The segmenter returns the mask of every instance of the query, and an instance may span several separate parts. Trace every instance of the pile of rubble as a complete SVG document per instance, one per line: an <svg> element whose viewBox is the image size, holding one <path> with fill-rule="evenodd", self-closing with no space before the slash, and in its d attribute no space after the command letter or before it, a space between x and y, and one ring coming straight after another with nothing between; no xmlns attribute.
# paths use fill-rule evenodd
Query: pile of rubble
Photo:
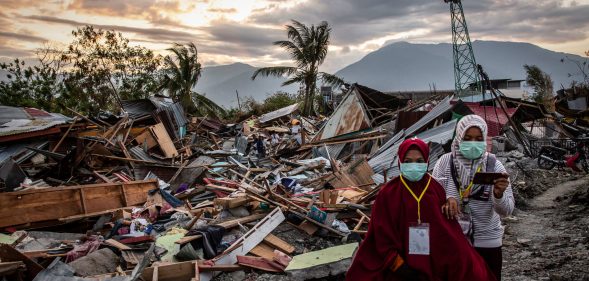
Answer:
<svg viewBox="0 0 589 281"><path fill-rule="evenodd" d="M12 280L203 280L250 280L257 279L302 280L343 276L370 221L371 205L381 185L399 174L396 156L399 145L407 136L417 136L431 144L431 163L448 150L458 117L478 113L490 123L489 140L495 153L507 150L501 138L509 140L518 153L531 151L530 143L521 141L526 135L507 121L512 120L522 123L547 117L540 105L504 98L510 106L507 111L490 110L488 99L466 102L451 96L435 95L421 101L410 101L354 84L328 119L298 116L297 104L233 124L204 117L187 118L179 104L162 97L123 102L121 114L89 117L71 110L73 118L29 108L1 107L0 123L0 275ZM511 171L529 173L517 152L504 152ZM516 176L515 182L530 180L536 176L528 174L526 178ZM521 196L530 196L529 192L521 184Z"/></svg>

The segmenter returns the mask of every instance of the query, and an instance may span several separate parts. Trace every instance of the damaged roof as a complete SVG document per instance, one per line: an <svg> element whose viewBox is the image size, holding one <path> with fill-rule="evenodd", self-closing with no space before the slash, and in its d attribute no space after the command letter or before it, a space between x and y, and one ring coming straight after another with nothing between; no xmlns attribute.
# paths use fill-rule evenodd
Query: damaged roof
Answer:
<svg viewBox="0 0 589 281"><path fill-rule="evenodd" d="M282 117L286 116L295 112L298 108L299 103L295 103L295 104L276 110L262 115L258 119L260 123L265 123Z"/></svg>

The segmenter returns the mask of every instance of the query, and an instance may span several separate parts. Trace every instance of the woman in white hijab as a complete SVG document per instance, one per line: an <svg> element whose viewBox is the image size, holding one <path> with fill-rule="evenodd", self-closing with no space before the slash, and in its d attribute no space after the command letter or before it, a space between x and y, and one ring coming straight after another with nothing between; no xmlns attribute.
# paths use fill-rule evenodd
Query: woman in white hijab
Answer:
<svg viewBox="0 0 589 281"><path fill-rule="evenodd" d="M502 255L502 240L504 231L501 222L500 216L506 216L512 214L514 207L514 197L507 173L501 162L492 154L487 152L487 125L483 118L476 115L466 115L458 122L455 135L450 152L442 156L435 165L433 176L439 180L446 192L447 202L441 209L448 218L455 218L459 220L465 234L479 253L485 260L495 275L497 280L501 280ZM473 184L473 178L477 172L500 173L504 174L504 178L495 179L493 185L483 185Z"/></svg>

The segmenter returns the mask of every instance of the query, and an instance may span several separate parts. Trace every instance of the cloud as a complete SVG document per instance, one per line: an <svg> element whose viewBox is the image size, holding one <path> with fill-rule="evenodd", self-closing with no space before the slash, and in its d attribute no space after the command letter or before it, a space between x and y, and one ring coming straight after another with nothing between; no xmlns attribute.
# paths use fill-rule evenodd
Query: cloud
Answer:
<svg viewBox="0 0 589 281"><path fill-rule="evenodd" d="M67 8L80 13L95 15L141 19L145 19L155 25L163 25L184 28L191 28L183 25L178 21L174 19L174 15L186 11L192 10L197 2L207 2L205 1L153 0L98 0L74 0Z"/></svg>
<svg viewBox="0 0 589 281"><path fill-rule="evenodd" d="M292 7L270 7L258 10L251 17L252 22L260 24L283 24L288 23L285 15L308 24L317 23L325 19L332 27L332 42L336 45L359 45L371 40L385 37L406 36L405 40L428 37L439 39L446 38L449 42L450 34L450 17L448 5L441 1L421 0L368 0L364 1L348 0L324 0L320 1L311 1ZM463 4L471 33L481 38L494 39L499 40L503 38L507 40L514 38L520 40L532 39L538 42L565 42L586 39L589 25L589 5L576 4L568 7L558 0L532 1L524 0L480 0L467 2ZM412 35L411 31L423 29L423 33Z"/></svg>
<svg viewBox="0 0 589 281"><path fill-rule="evenodd" d="M4 42L0 41L0 57L6 57L11 58L3 61L12 61L12 57L13 58L31 57L35 53L25 49L12 47L5 44Z"/></svg>
<svg viewBox="0 0 589 281"><path fill-rule="evenodd" d="M22 41L35 42L39 43L42 42L48 41L47 39L40 37L32 35L18 33L12 32L6 32L0 31L0 37L4 37L10 39L14 39Z"/></svg>
<svg viewBox="0 0 589 281"><path fill-rule="evenodd" d="M237 9L235 8L208 8L207 10L208 12L217 13L236 13L237 11Z"/></svg>
<svg viewBox="0 0 589 281"><path fill-rule="evenodd" d="M31 16L26 16L23 18L49 23L54 23L67 25L77 27L87 25L92 25L98 28L123 32L127 32L137 34L149 39L161 42L161 41L168 42L189 42L197 40L198 36L192 33L160 28L142 28L125 26L115 25L106 25L87 23L71 20L49 16L42 16L35 15Z"/></svg>

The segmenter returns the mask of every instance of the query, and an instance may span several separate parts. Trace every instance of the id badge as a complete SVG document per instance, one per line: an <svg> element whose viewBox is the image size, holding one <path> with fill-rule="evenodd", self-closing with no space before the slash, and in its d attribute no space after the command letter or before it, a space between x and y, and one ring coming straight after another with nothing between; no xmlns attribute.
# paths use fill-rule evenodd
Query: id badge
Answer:
<svg viewBox="0 0 589 281"><path fill-rule="evenodd" d="M458 221L461 227L463 234L468 237L471 233L472 228L472 224L470 214L462 212L458 217Z"/></svg>
<svg viewBox="0 0 589 281"><path fill-rule="evenodd" d="M416 255L430 255L430 229L428 223L422 223L420 224L414 224L409 227L409 254Z"/></svg>

